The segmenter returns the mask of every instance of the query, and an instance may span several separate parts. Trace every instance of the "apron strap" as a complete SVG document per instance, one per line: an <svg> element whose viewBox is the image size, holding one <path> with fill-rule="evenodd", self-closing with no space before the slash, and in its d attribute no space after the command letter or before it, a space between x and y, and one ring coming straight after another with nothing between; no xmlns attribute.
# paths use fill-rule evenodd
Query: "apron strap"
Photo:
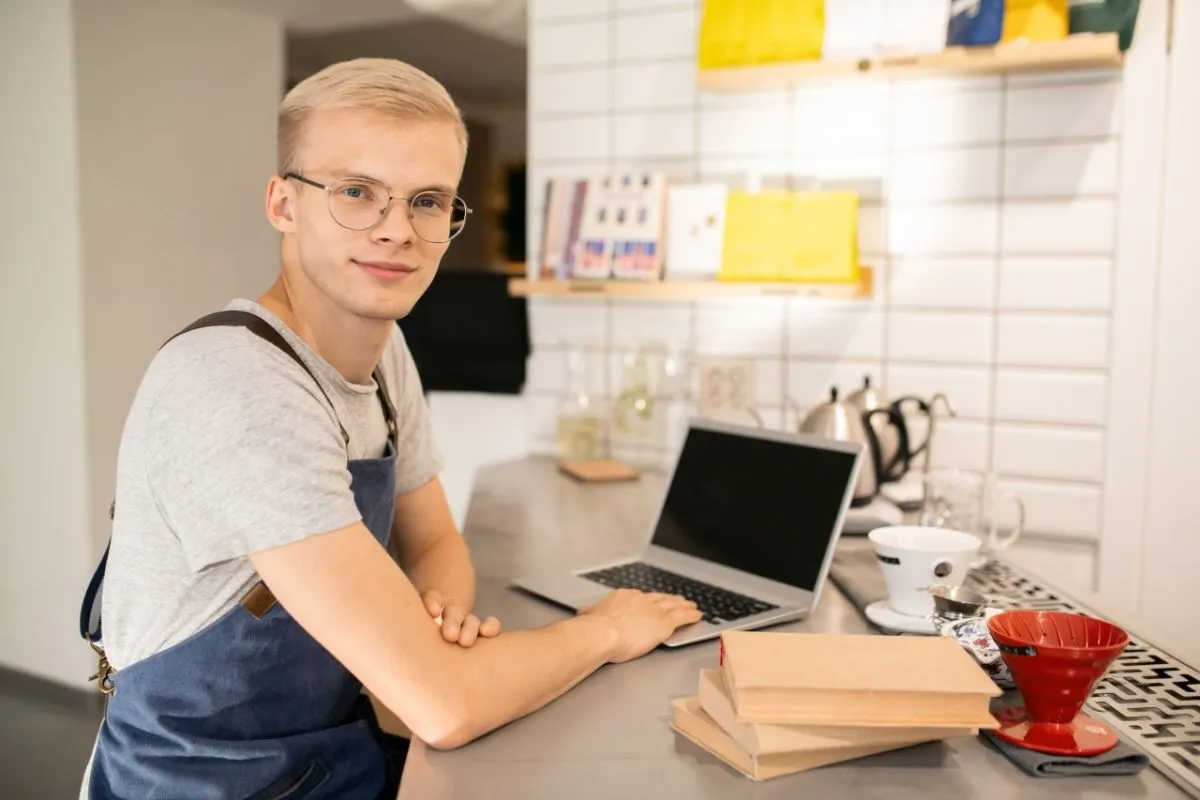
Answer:
<svg viewBox="0 0 1200 800"><path fill-rule="evenodd" d="M291 358L309 375L333 410L344 443L349 444L349 434L336 415L336 408L312 371L277 329L261 317L250 312L234 309L226 309L209 314L197 320L168 339L163 346L184 333L203 328L225 326L242 327L264 340L274 345ZM101 617L100 613L103 583L111 539L87 586L81 608L79 624L81 637L94 645L101 640ZM396 412L383 380L381 370L377 368L374 373L387 421L390 439L395 447L396 428ZM115 516L115 503L109 510L110 520Z"/></svg>
<svg viewBox="0 0 1200 800"><path fill-rule="evenodd" d="M104 553L86 588L79 621L81 637L90 642L96 642L101 640L100 600L106 564L109 552L109 544L107 544Z"/></svg>
<svg viewBox="0 0 1200 800"><path fill-rule="evenodd" d="M398 447L397 438L398 432L397 413L383 377L382 371L378 366L374 371L373 376L377 386L377 393L380 398L389 434L389 438L394 450Z"/></svg>
<svg viewBox="0 0 1200 800"><path fill-rule="evenodd" d="M175 338L188 332L202 328L224 326L243 327L260 338L274 345L291 358L310 376L335 413L336 418L336 408L311 370L277 329L261 317L251 312L234 309L227 309L209 314L199 319L164 342L164 346ZM345 445L349 443L349 434L339 420L337 422Z"/></svg>

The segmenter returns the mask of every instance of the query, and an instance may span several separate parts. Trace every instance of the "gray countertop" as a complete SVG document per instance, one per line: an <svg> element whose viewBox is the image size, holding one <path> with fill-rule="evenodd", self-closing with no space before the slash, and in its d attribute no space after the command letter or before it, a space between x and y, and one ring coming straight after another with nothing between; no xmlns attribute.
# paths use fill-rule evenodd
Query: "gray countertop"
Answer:
<svg viewBox="0 0 1200 800"><path fill-rule="evenodd" d="M552 704L458 750L439 753L414 740L403 778L399 800L490 799L557 800L695 798L1013 798L1168 798L1189 796L1153 768L1133 777L1031 778L977 737L924 744L761 783L751 782L667 728L670 699L695 694L699 670L717 665L718 644L709 642L675 650L659 650L631 663L605 667ZM564 617L569 613L510 588L511 578L549 566L575 566L640 552L666 486L662 475L647 474L631 484L582 484L559 474L549 459L529 458L486 467L477 474L464 531L479 575L478 610L500 617L508 629L539 627ZM772 629L853 633L876 632L831 581L811 619Z"/></svg>

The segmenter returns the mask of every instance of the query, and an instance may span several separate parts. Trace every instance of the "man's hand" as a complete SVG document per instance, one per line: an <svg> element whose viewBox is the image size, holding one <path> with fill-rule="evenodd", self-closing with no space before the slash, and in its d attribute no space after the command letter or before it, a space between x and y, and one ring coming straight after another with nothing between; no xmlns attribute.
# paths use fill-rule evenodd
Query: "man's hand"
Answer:
<svg viewBox="0 0 1200 800"><path fill-rule="evenodd" d="M610 659L613 664L631 660L646 654L669 638L677 628L700 621L702 616L695 603L678 596L659 593L644 593L638 590L620 589L611 593L594 605L579 610L579 614L606 618L614 624L619 634L618 652Z"/></svg>
<svg viewBox="0 0 1200 800"><path fill-rule="evenodd" d="M489 617L481 622L478 617L468 611L462 604L450 599L443 598L438 590L428 590L422 596L423 602L432 619L441 618L441 633L446 641L455 642L464 647L472 646L479 636L488 637L497 636L501 630L500 622L494 617Z"/></svg>

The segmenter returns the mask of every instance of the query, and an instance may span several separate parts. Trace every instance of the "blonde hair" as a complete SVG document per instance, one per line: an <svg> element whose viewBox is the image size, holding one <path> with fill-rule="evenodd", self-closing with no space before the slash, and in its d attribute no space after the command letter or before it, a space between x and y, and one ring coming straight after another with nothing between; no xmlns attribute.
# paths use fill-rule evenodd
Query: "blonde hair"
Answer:
<svg viewBox="0 0 1200 800"><path fill-rule="evenodd" d="M277 155L279 175L297 169L297 155L302 141L305 124L313 112L323 109L348 109L377 111L403 120L452 122L465 155L468 143L467 130L460 111L443 85L426 73L402 61L383 58L359 58L334 64L315 73L294 86L284 97L278 112Z"/></svg>

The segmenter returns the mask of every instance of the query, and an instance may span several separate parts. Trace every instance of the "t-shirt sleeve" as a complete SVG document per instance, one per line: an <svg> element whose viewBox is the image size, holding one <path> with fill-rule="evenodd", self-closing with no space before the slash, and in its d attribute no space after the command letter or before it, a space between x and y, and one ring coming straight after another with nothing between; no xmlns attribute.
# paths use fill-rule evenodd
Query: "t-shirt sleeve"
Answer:
<svg viewBox="0 0 1200 800"><path fill-rule="evenodd" d="M393 379L396 385L388 387L397 408L397 494L403 494L418 488L439 475L443 467L443 459L435 440L430 412L415 362L398 326L392 336L391 358Z"/></svg>
<svg viewBox="0 0 1200 800"><path fill-rule="evenodd" d="M164 517L179 540L188 563L195 570L349 525L361 519L351 491L346 451L335 417L313 379L288 357L248 343L199 356L178 371L154 403L149 422L147 481Z"/></svg>

